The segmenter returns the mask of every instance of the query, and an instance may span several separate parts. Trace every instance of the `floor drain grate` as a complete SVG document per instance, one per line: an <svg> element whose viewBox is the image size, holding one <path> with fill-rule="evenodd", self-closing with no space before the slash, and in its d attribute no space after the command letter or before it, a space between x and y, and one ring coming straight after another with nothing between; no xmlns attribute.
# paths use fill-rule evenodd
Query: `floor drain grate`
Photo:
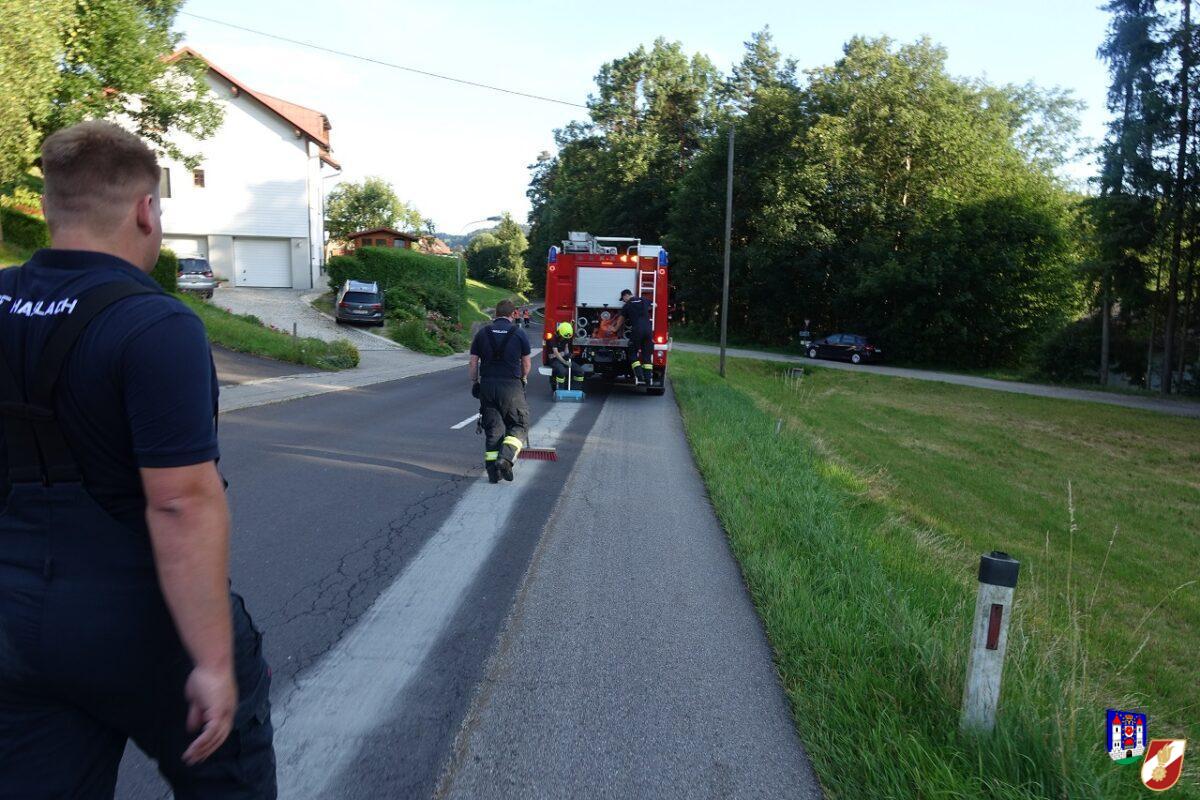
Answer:
<svg viewBox="0 0 1200 800"><path fill-rule="evenodd" d="M522 459L552 461L557 461L557 457L556 448L541 448L529 447L520 451L518 458Z"/></svg>

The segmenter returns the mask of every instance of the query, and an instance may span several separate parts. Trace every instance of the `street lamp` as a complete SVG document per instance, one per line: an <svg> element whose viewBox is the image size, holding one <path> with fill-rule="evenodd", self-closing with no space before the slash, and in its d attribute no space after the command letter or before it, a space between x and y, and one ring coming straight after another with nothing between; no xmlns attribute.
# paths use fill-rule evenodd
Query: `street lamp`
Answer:
<svg viewBox="0 0 1200 800"><path fill-rule="evenodd" d="M471 226L487 222L497 222L502 221L503 216L490 216L488 217L470 222L463 226L458 235L463 236ZM463 286L463 273L465 244L464 244L458 258L458 284Z"/></svg>
<svg viewBox="0 0 1200 800"><path fill-rule="evenodd" d="M719 375L724 378L726 374L725 368L727 336L727 325L729 298L731 233L733 186L734 149L734 126L731 121L728 137L727 180L724 253L723 264L723 282L721 316Z"/></svg>

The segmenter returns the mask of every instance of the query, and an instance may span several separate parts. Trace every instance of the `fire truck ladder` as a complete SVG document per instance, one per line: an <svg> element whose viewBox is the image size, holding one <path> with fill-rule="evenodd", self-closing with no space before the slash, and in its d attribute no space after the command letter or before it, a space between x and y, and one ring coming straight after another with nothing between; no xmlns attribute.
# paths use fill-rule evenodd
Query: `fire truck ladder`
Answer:
<svg viewBox="0 0 1200 800"><path fill-rule="evenodd" d="M644 270L639 268L639 295L651 302L651 319L653 322L653 315L657 300L657 269Z"/></svg>

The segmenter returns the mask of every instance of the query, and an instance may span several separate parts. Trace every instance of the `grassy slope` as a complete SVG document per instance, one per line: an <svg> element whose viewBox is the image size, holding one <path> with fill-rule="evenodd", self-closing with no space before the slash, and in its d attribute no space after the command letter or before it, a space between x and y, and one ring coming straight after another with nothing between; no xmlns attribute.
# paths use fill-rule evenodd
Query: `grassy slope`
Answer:
<svg viewBox="0 0 1200 800"><path fill-rule="evenodd" d="M187 295L177 295L196 312L204 323L211 341L232 350L323 369L342 369L357 366L359 358L357 349L345 340L329 343L313 338L296 339L290 335L265 327L257 319L232 314L203 301Z"/></svg>
<svg viewBox="0 0 1200 800"><path fill-rule="evenodd" d="M472 279L467 279L467 296L460 312L460 320L465 328L469 329L472 322L481 321L485 322L491 319L488 309L493 309L499 301L507 298L522 303L527 301L526 296L509 290L483 283Z"/></svg>
<svg viewBox="0 0 1200 800"><path fill-rule="evenodd" d="M900 379L815 369L797 385L781 379L781 366L734 360L726 383L715 377L715 358L679 353L672 357L675 387L696 457L775 648L778 664L816 768L831 797L1129 798L1144 796L1135 767L1116 767L1103 752L1105 706L1141 707L1150 714L1150 735L1200 738L1195 644L1200 638L1200 584L1186 585L1200 570L1200 422L1092 404L1048 400ZM1023 561L996 737L985 743L955 734L979 552L1004 548ZM1194 758L1175 797L1200 798ZM773 435L779 418L786 422L781 436Z"/></svg>

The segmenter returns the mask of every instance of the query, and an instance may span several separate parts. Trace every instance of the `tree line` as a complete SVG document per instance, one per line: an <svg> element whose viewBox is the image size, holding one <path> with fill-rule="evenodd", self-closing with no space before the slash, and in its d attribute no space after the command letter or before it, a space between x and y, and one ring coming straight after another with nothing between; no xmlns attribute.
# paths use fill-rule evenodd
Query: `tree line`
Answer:
<svg viewBox="0 0 1200 800"><path fill-rule="evenodd" d="M556 131L557 154L544 153L532 167L529 265L536 287L544 278L546 250L570 229L630 235L664 243L672 253L674 297L689 326L711 331L719 324L728 132L735 132L730 313L730 335L744 341L784 345L807 325L815 330L866 332L909 361L978 367L1029 364L1057 377L1075 377L1082 368L1094 370L1102 341L1097 317L1100 221L1096 198L1074 190L1057 174L1078 149L1078 101L1065 91L958 78L947 73L945 50L926 40L901 45L888 39L852 38L835 64L802 72L778 51L766 30L752 35L741 60L725 76L706 58L661 39L602 66L589 102L589 119Z"/></svg>
<svg viewBox="0 0 1200 800"><path fill-rule="evenodd" d="M1200 174L1197 152L1200 141L1200 112L1195 101L1198 45L1190 0L1112 0L1105 5L1111 20L1099 54L1109 67L1111 82L1107 103L1111 116L1100 159L1099 191L1089 204L1095 233L1089 278L1101 329L1100 375L1106 381L1109 370L1144 371L1144 383L1157 381L1164 394L1185 381L1191 364L1190 389L1194 390L1196 379L1195 307L1197 298L1196 251L1200 241L1200 223L1196 203Z"/></svg>

